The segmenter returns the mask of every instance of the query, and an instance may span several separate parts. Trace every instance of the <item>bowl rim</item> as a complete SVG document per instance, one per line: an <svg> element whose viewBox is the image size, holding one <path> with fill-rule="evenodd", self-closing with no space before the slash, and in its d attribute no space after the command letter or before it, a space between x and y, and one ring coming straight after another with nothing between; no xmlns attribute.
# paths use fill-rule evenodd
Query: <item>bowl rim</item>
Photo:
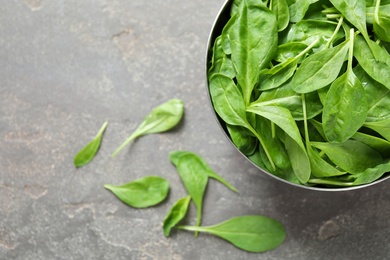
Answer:
<svg viewBox="0 0 390 260"><path fill-rule="evenodd" d="M230 9L233 0L225 0L218 12L218 13L213 23L208 37L207 44L205 66L204 68L206 85L208 96L208 101L215 119L220 128L232 146L248 161L259 170L267 176L282 182L291 186L301 188L306 190L319 191L346 191L359 190L366 187L369 187L382 182L386 180L390 179L390 174L375 181L367 184L360 185L348 187L332 187L312 186L308 186L291 182L277 176L263 169L259 166L253 162L243 153L239 150L233 142L228 134L214 108L211 97L209 89L208 74L209 64L215 39L221 33L222 29L225 24L221 25L220 23L221 17L227 13ZM215 29L219 27L219 31Z"/></svg>

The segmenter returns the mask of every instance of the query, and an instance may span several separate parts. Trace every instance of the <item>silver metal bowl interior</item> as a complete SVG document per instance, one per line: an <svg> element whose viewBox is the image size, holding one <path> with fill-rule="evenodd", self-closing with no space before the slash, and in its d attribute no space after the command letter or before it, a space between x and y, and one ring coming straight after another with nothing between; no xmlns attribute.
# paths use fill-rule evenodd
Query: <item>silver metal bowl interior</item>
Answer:
<svg viewBox="0 0 390 260"><path fill-rule="evenodd" d="M221 34L223 28L229 19L230 17L230 8L232 4L233 0L226 0L222 6L214 22L208 38L206 55L205 72L207 90L209 94L209 103L212 108L216 120L222 131L230 142L232 146L234 146L236 150L262 173L271 177L288 185L290 185L308 190L323 191L347 191L360 189L371 186L386 180L390 178L390 173L388 173L383 177L374 182L368 184L350 187L336 187L314 186L309 186L296 184L283 179L263 169L253 162L235 146L230 137L227 130L226 126L224 122L217 114L214 109L209 91L209 87L208 83L207 72L210 66L210 62L212 57L212 50L215 39Z"/></svg>

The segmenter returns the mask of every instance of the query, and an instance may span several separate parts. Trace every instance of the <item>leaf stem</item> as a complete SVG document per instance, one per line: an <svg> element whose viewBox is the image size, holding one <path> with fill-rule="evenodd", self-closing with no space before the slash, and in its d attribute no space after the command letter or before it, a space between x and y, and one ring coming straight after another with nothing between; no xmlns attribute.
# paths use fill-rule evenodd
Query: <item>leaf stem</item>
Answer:
<svg viewBox="0 0 390 260"><path fill-rule="evenodd" d="M354 30L352 27L350 30L350 43L348 55L348 65L347 70L348 72L352 71L353 55L354 39Z"/></svg>
<svg viewBox="0 0 390 260"><path fill-rule="evenodd" d="M247 126L248 129L257 137L259 141L261 146L262 146L267 157L274 171L275 169L276 171L276 167L271 157L269 152L266 148L264 144L264 142L262 138L252 126L248 123Z"/></svg>
<svg viewBox="0 0 390 260"><path fill-rule="evenodd" d="M198 226L176 226L177 230L178 229L197 232L199 231L200 232L208 232L207 228L202 227Z"/></svg>
<svg viewBox="0 0 390 260"><path fill-rule="evenodd" d="M347 187L354 186L354 183L352 182L343 182L332 180L320 179L316 178L318 179L309 179L308 183L313 184L331 185L332 186Z"/></svg>
<svg viewBox="0 0 390 260"><path fill-rule="evenodd" d="M329 19L335 19L340 18L343 16L340 14L328 14L325 16Z"/></svg>
<svg viewBox="0 0 390 260"><path fill-rule="evenodd" d="M378 18L379 16L379 9L381 0L377 0L376 3L375 9L374 12L374 18L375 22L379 24Z"/></svg>
<svg viewBox="0 0 390 260"><path fill-rule="evenodd" d="M308 149L310 145L310 143L308 131L307 114L306 106L305 95L304 93L301 94L302 102L303 115L304 123L304 130L305 136L306 148Z"/></svg>
<svg viewBox="0 0 390 260"><path fill-rule="evenodd" d="M102 135L106 128L108 124L108 121L105 121L104 123L97 134L95 138L97 138Z"/></svg>
<svg viewBox="0 0 390 260"><path fill-rule="evenodd" d="M202 208L198 208L197 212L197 216L196 227L200 227L202 219ZM198 236L198 232L196 229L195 232L194 236L196 237Z"/></svg>
<svg viewBox="0 0 390 260"><path fill-rule="evenodd" d="M139 135L136 135L135 133L133 134L120 145L112 155L112 159L113 158L128 144L134 139Z"/></svg>
<svg viewBox="0 0 390 260"><path fill-rule="evenodd" d="M294 60L296 60L303 56L304 55L314 47L320 40L319 38L317 39L313 42L300 53L296 56L295 55Z"/></svg>
<svg viewBox="0 0 390 260"><path fill-rule="evenodd" d="M334 40L342 25L344 17L343 19L343 16L341 16L338 22L337 26L330 39L327 43L326 46L326 48L329 48L330 45Z"/></svg>

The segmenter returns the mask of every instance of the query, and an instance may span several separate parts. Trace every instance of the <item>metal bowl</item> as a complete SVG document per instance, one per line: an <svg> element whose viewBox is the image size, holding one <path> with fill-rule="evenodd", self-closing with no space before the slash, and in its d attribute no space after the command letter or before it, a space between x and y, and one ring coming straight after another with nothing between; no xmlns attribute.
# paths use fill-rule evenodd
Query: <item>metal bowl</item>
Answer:
<svg viewBox="0 0 390 260"><path fill-rule="evenodd" d="M379 183L388 179L390 179L390 173L386 174L381 178L371 183L357 186L349 187L337 187L315 186L309 186L301 185L294 183L288 181L268 172L267 170L263 169L253 162L235 146L228 133L225 122L221 119L215 111L213 105L210 94L209 89L207 74L210 66L210 62L212 57L212 50L214 43L215 39L221 34L223 28L230 18L230 8L232 4L233 0L226 0L222 6L214 22L208 38L207 46L205 70L205 75L207 84L207 90L209 94L209 102L214 112L215 117L219 126L220 126L222 131L230 142L236 149L240 154L254 165L260 172L286 184L305 189L309 190L324 191L346 191L360 189Z"/></svg>

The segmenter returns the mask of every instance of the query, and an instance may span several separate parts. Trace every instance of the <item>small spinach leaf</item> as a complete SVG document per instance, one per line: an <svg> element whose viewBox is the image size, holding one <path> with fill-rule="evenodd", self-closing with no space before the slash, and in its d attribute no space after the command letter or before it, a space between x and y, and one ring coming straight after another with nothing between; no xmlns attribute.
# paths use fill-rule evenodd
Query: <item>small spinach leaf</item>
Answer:
<svg viewBox="0 0 390 260"><path fill-rule="evenodd" d="M361 81L366 93L368 110L367 111L367 116L366 121L379 121L390 118L390 90L378 82L374 80L363 70L361 66L357 66L354 68L354 72L359 79Z"/></svg>
<svg viewBox="0 0 390 260"><path fill-rule="evenodd" d="M115 195L123 202L128 205L135 208L144 208L156 205L162 202L167 196L169 192L170 185L168 181L164 178L157 176L147 176L132 181L124 185L116 186L109 184L104 185L105 188L109 190Z"/></svg>
<svg viewBox="0 0 390 260"><path fill-rule="evenodd" d="M290 21L295 23L301 21L304 17L310 6L312 4L320 0L295 0L293 1L288 1L292 3L289 4L290 17Z"/></svg>
<svg viewBox="0 0 390 260"><path fill-rule="evenodd" d="M355 175L357 177L353 184L358 185L367 184L377 180L383 176L385 174L390 172L390 161L387 162L382 164L380 164L372 168L368 168L364 171Z"/></svg>
<svg viewBox="0 0 390 260"><path fill-rule="evenodd" d="M235 77L235 72L230 58L226 55L222 49L222 43L221 36L219 36L215 41L215 43L213 49L212 62L208 72L209 77L215 73L219 73L227 76L231 78Z"/></svg>
<svg viewBox="0 0 390 260"><path fill-rule="evenodd" d="M348 64L347 71L333 82L326 96L322 117L323 128L328 141L341 143L352 137L363 124L365 122L368 108L366 94L361 82L354 73L352 69L353 51L354 33L354 29L351 29L350 34L350 41Z"/></svg>
<svg viewBox="0 0 390 260"><path fill-rule="evenodd" d="M245 105L250 103L253 89L257 81L258 71L268 66L277 50L277 24L275 14L266 7L263 3L256 0L242 0L239 7L237 15L238 15L236 22L230 28L229 32L230 46L232 51L231 58L237 74L236 77L243 94ZM256 26L250 26L256 23Z"/></svg>
<svg viewBox="0 0 390 260"><path fill-rule="evenodd" d="M290 17L289 14L289 8L287 3L286 0L272 0L270 4L270 9L275 13L277 20L277 25L278 31L282 31L288 26Z"/></svg>
<svg viewBox="0 0 390 260"><path fill-rule="evenodd" d="M250 155L254 153L258 145L257 139L249 130L244 127L240 126L227 125L227 129L231 138L231 139L234 144L242 153L246 155Z"/></svg>
<svg viewBox="0 0 390 260"><path fill-rule="evenodd" d="M203 158L199 155L193 152L187 151L172 151L169 155L170 160L177 168L179 165L181 160L187 160L189 164L196 165L198 170L199 174L204 174L211 178L212 178L218 181L223 184L231 190L237 193L237 189L235 188L224 179L215 172Z"/></svg>
<svg viewBox="0 0 390 260"><path fill-rule="evenodd" d="M300 182L306 183L310 176L310 165L308 162L309 160L307 156L306 150L302 141L299 130L289 110L285 108L276 106L251 106L247 108L247 112L251 112L268 119L280 127L297 145L290 144L290 151L295 151L299 150L299 156L302 160L302 166L297 163L292 164L294 171L296 175ZM289 156L293 154L290 152ZM297 167L296 170L294 167ZM302 169L305 168L305 170Z"/></svg>
<svg viewBox="0 0 390 260"><path fill-rule="evenodd" d="M370 77L382 84L390 90L390 81L388 80L390 77L390 55L378 45L374 42L371 41L371 47L377 54L375 57L368 45L362 38L360 35L357 35L355 41L354 55L357 60L362 68L370 75Z"/></svg>
<svg viewBox="0 0 390 260"><path fill-rule="evenodd" d="M99 149L101 142L103 134L108 124L107 120L101 128L98 133L94 138L93 140L89 142L86 146L79 151L74 158L74 165L77 167L81 167L87 164L92 161Z"/></svg>
<svg viewBox="0 0 390 260"><path fill-rule="evenodd" d="M299 93L308 93L319 89L328 85L334 81L339 74L343 64L348 51L349 45L349 41L345 41L345 42L337 46L332 48L324 49L318 52L311 55L302 62L299 68L295 74L292 80L292 86L293 90Z"/></svg>
<svg viewBox="0 0 390 260"><path fill-rule="evenodd" d="M189 194L192 198L193 201L196 206L197 210L197 217L196 226L200 226L202 218L203 204L203 198L208 182L208 176L205 172L202 164L193 162L191 154L185 154L180 157L176 166L177 170L186 189Z"/></svg>
<svg viewBox="0 0 390 260"><path fill-rule="evenodd" d="M315 142L311 142L311 145L319 149L324 152L333 163L338 166L342 169L352 174L360 173L361 172L368 168L374 167L379 164L383 163L383 159L381 155L376 151L367 145L355 140L348 140L343 143L335 143Z"/></svg>
<svg viewBox="0 0 390 260"><path fill-rule="evenodd" d="M147 115L143 121L128 139L112 154L112 158L117 154L129 143L136 138L140 137L144 135L158 133L167 131L171 129L177 125L180 121L184 113L184 107L183 102L179 99L172 99L156 107Z"/></svg>
<svg viewBox="0 0 390 260"><path fill-rule="evenodd" d="M366 122L365 121L364 126L371 129L375 131L381 135L387 140L390 141L390 118L380 121L370 122Z"/></svg>
<svg viewBox="0 0 390 260"><path fill-rule="evenodd" d="M180 223L186 215L188 210L189 204L191 200L191 196L187 196L178 200L171 208L168 213L163 222L163 229L164 235L168 237L171 233L171 229L175 227L178 223Z"/></svg>
<svg viewBox="0 0 390 260"><path fill-rule="evenodd" d="M216 225L205 227L179 226L180 229L190 231L196 231L209 233L221 237L240 249L251 252L262 252L274 249L284 242L286 236L284 227L281 223L274 219L268 217L257 215L250 215L248 216L241 216L232 218Z"/></svg>
<svg viewBox="0 0 390 260"><path fill-rule="evenodd" d="M377 0L374 14L373 25L373 30L376 36L380 39L387 42L390 42L390 15L389 13L384 11L384 8L380 6L381 0Z"/></svg>

